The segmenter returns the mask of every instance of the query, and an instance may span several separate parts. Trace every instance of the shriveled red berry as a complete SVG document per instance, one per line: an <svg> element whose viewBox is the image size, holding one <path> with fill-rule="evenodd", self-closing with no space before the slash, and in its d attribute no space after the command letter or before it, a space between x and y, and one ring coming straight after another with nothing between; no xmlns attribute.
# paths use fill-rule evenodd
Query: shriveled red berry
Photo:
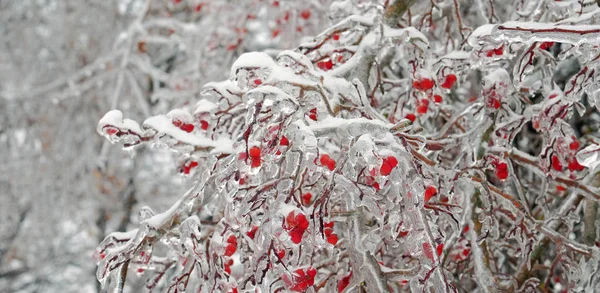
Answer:
<svg viewBox="0 0 600 293"><path fill-rule="evenodd" d="M425 202L428 202L431 198L437 194L437 188L431 185L427 187L425 191L424 198Z"/></svg>

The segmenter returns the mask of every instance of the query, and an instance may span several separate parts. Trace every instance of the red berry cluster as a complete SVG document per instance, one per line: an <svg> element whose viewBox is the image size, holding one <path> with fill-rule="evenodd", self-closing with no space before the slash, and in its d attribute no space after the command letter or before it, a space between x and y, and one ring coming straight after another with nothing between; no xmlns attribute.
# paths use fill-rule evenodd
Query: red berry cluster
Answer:
<svg viewBox="0 0 600 293"><path fill-rule="evenodd" d="M299 244L302 240L302 238L309 226L309 223L306 217L303 213L296 213L292 210L287 216L284 224L284 228L288 233L290 235L291 239L294 244Z"/></svg>
<svg viewBox="0 0 600 293"><path fill-rule="evenodd" d="M506 162L501 162L495 161L491 164L495 167L494 172L497 178L501 180L505 180L508 176L509 175L508 166Z"/></svg>
<svg viewBox="0 0 600 293"><path fill-rule="evenodd" d="M290 280L288 276L284 275L282 278L290 290L297 292L302 292L314 285L314 279L317 273L317 269L311 267L305 270L301 269L295 270L293 274L293 280Z"/></svg>
<svg viewBox="0 0 600 293"><path fill-rule="evenodd" d="M336 165L336 161L331 158L328 154L322 154L320 157L320 162L322 166L326 166L330 171L333 171L334 170Z"/></svg>
<svg viewBox="0 0 600 293"><path fill-rule="evenodd" d="M194 125L190 123L185 123L180 120L175 118L172 122L175 126L180 128L182 130L189 133L193 131L194 129Z"/></svg>
<svg viewBox="0 0 600 293"><path fill-rule="evenodd" d="M227 243L224 254L226 256L231 256L236 252L238 244L235 235L230 235L227 239L226 243Z"/></svg>
<svg viewBox="0 0 600 293"><path fill-rule="evenodd" d="M413 81L413 86L416 90L421 91L427 91L433 88L435 84L434 80L432 79L426 78L422 78Z"/></svg>
<svg viewBox="0 0 600 293"><path fill-rule="evenodd" d="M488 57L499 56L503 55L504 45L501 45L500 47L487 51L486 56Z"/></svg>
<svg viewBox="0 0 600 293"><path fill-rule="evenodd" d="M336 245L338 241L338 237L334 232L333 228L334 224L333 222L327 222L329 223L324 223L324 229L323 231L327 240L327 242L333 245Z"/></svg>

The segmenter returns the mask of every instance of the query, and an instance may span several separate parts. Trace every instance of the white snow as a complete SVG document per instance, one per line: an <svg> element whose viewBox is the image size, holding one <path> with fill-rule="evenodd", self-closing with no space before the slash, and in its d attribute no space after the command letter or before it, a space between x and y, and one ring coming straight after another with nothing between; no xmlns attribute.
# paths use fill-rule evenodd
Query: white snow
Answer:
<svg viewBox="0 0 600 293"><path fill-rule="evenodd" d="M230 77L233 78L235 77L237 71L241 68L271 68L276 66L275 62L270 56L265 53L261 52L250 52L242 54L233 64L230 73Z"/></svg>

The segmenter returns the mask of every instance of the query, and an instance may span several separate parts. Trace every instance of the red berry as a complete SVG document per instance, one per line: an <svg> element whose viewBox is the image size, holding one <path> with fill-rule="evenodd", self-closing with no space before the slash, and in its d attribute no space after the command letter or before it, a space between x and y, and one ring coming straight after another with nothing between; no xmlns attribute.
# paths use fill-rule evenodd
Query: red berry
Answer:
<svg viewBox="0 0 600 293"><path fill-rule="evenodd" d="M285 257L286 251L282 249L277 252L277 256L281 259L283 259Z"/></svg>
<svg viewBox="0 0 600 293"><path fill-rule="evenodd" d="M200 124L202 130L207 130L209 126L209 123L207 121L203 120L202 121L201 119Z"/></svg>
<svg viewBox="0 0 600 293"><path fill-rule="evenodd" d="M144 271L144 269L142 268L138 268L137 271L139 273L143 273Z"/></svg>
<svg viewBox="0 0 600 293"><path fill-rule="evenodd" d="M237 239L234 235L230 235L227 240L227 243L235 243L237 246Z"/></svg>
<svg viewBox="0 0 600 293"><path fill-rule="evenodd" d="M332 234L328 236L327 237L327 242L333 245L336 245L338 241L338 236L336 234Z"/></svg>
<svg viewBox="0 0 600 293"><path fill-rule="evenodd" d="M412 113L407 113L409 114L406 114L405 118L406 118L412 122L414 122L416 119L416 115Z"/></svg>
<svg viewBox="0 0 600 293"><path fill-rule="evenodd" d="M503 44L501 47L500 45L500 47L493 50L495 55L501 55L503 54L504 46Z"/></svg>
<svg viewBox="0 0 600 293"><path fill-rule="evenodd" d="M508 166L506 162L500 162L496 167L496 168L494 171L497 178L501 180L505 180L508 176L509 175L508 170Z"/></svg>
<svg viewBox="0 0 600 293"><path fill-rule="evenodd" d="M249 230L246 234L249 238L254 239L257 231L258 230L258 226L254 225L253 225L250 231Z"/></svg>
<svg viewBox="0 0 600 293"><path fill-rule="evenodd" d="M288 146L289 145L289 141L286 136L283 136L280 141L280 145L284 146Z"/></svg>
<svg viewBox="0 0 600 293"><path fill-rule="evenodd" d="M172 124L173 122L173 125L177 127L181 127L183 124L183 122L181 120L177 119L173 119Z"/></svg>
<svg viewBox="0 0 600 293"><path fill-rule="evenodd" d="M253 146L249 151L249 156L252 158L260 158L261 154L261 151L259 147L255 146Z"/></svg>
<svg viewBox="0 0 600 293"><path fill-rule="evenodd" d="M333 40L338 41L340 37L339 34L335 34L332 36Z"/></svg>
<svg viewBox="0 0 600 293"><path fill-rule="evenodd" d="M262 81L260 79L256 79L252 82L257 86L258 86L262 84Z"/></svg>
<svg viewBox="0 0 600 293"><path fill-rule="evenodd" d="M333 171L335 168L336 164L335 160L331 160L333 159L329 160L327 163L327 166L330 171Z"/></svg>
<svg viewBox="0 0 600 293"><path fill-rule="evenodd" d="M349 275L344 277L340 280L338 282L338 293L340 293L350 284L350 280L352 276L352 272L351 271Z"/></svg>
<svg viewBox="0 0 600 293"><path fill-rule="evenodd" d="M436 251L438 256L442 256L441 255L443 251L444 244L442 243L441 243L437 245L436 250L438 251Z"/></svg>
<svg viewBox="0 0 600 293"><path fill-rule="evenodd" d="M317 110L318 109L314 108L309 111L309 118L315 121L317 120Z"/></svg>
<svg viewBox="0 0 600 293"><path fill-rule="evenodd" d="M179 128L188 133L190 133L193 131L194 127L194 125L192 124L186 123L184 124Z"/></svg>
<svg viewBox="0 0 600 293"><path fill-rule="evenodd" d="M333 68L333 63L331 59L327 59L326 61L321 61L317 62L317 67L321 68L320 69L325 71L330 70Z"/></svg>
<svg viewBox="0 0 600 293"><path fill-rule="evenodd" d="M557 155L552 155L551 160L552 168L557 171L559 171L559 172L563 170L563 167Z"/></svg>
<svg viewBox="0 0 600 293"><path fill-rule="evenodd" d="M301 17L306 20L310 18L311 14L311 13L310 9L306 9L304 10L300 13L300 15Z"/></svg>
<svg viewBox="0 0 600 293"><path fill-rule="evenodd" d="M422 246L424 255L433 262L434 260L434 258L432 248L429 242L423 242Z"/></svg>
<svg viewBox="0 0 600 293"><path fill-rule="evenodd" d="M416 112L421 115L426 114L428 110L428 106L426 105L421 104L416 107Z"/></svg>
<svg viewBox="0 0 600 293"><path fill-rule="evenodd" d="M383 159L383 161L384 163L389 165L393 168L395 168L398 164L398 160L393 156L389 156Z"/></svg>
<svg viewBox="0 0 600 293"><path fill-rule="evenodd" d="M252 158L251 162L251 166L252 168L256 168L261 166L261 162L260 158Z"/></svg>
<svg viewBox="0 0 600 293"><path fill-rule="evenodd" d="M557 191L560 192L566 191L566 188L560 185L557 185L556 188Z"/></svg>
<svg viewBox="0 0 600 293"><path fill-rule="evenodd" d="M436 187L432 186L428 186L425 191L424 198L425 202L428 202L431 198L437 194L437 190Z"/></svg>
<svg viewBox="0 0 600 293"><path fill-rule="evenodd" d="M580 145L580 144L577 139L573 140L569 145L569 148L572 150L578 150Z"/></svg>
<svg viewBox="0 0 600 293"><path fill-rule="evenodd" d="M199 3L201 4L196 5L194 10L198 13L199 12L202 10L204 4L203 3Z"/></svg>
<svg viewBox="0 0 600 293"><path fill-rule="evenodd" d="M226 247L224 255L227 256L231 256L236 252L237 248L237 244L228 244Z"/></svg>
<svg viewBox="0 0 600 293"><path fill-rule="evenodd" d="M274 1L272 5L275 7L279 7L279 1Z"/></svg>
<svg viewBox="0 0 600 293"><path fill-rule="evenodd" d="M327 164L331 159L331 157L327 154L322 154L320 157L320 161L321 165L326 166Z"/></svg>
<svg viewBox="0 0 600 293"><path fill-rule="evenodd" d="M109 135L113 135L117 133L119 131L116 129L111 127L107 127L109 128L106 128L105 132Z"/></svg>
<svg viewBox="0 0 600 293"><path fill-rule="evenodd" d="M549 49L554 43L555 42L542 42L539 47L540 49L545 50Z"/></svg>
<svg viewBox="0 0 600 293"><path fill-rule="evenodd" d="M440 103L442 102L442 96L438 95L434 95L434 102L439 104Z"/></svg>
<svg viewBox="0 0 600 293"><path fill-rule="evenodd" d="M334 224L334 222L326 222L322 225L326 228L333 228Z"/></svg>
<svg viewBox="0 0 600 293"><path fill-rule="evenodd" d="M272 38L275 38L279 35L280 31L279 29L273 29L272 32Z"/></svg>
<svg viewBox="0 0 600 293"><path fill-rule="evenodd" d="M380 168L380 171L381 175L386 176L390 174L393 168L388 164L384 163L383 162Z"/></svg>
<svg viewBox="0 0 600 293"><path fill-rule="evenodd" d="M302 195L302 204L305 206L309 206L311 202L312 196L312 194L310 193L306 193Z"/></svg>
<svg viewBox="0 0 600 293"><path fill-rule="evenodd" d="M435 84L433 80L428 78L422 78L424 79L414 81L413 83L413 87L418 90L421 91L425 91L429 90L433 88Z"/></svg>
<svg viewBox="0 0 600 293"><path fill-rule="evenodd" d="M377 191L381 190L380 189L379 183L376 182L372 184L372 188L373 186L376 190Z"/></svg>
<svg viewBox="0 0 600 293"><path fill-rule="evenodd" d="M457 78L455 74L448 74L446 77L445 81L441 84L441 87L447 89L451 89L455 82L456 82Z"/></svg>
<svg viewBox="0 0 600 293"><path fill-rule="evenodd" d="M568 168L571 172L580 171L584 170L585 167L579 164L577 160L574 158L570 159L572 160L568 160Z"/></svg>
<svg viewBox="0 0 600 293"><path fill-rule="evenodd" d="M470 251L470 249L468 248L466 249L464 249L462 253L465 257L469 255Z"/></svg>
<svg viewBox="0 0 600 293"><path fill-rule="evenodd" d="M501 103L498 99L494 98L491 98L489 101L488 105L492 108L497 109L499 109L501 107Z"/></svg>

